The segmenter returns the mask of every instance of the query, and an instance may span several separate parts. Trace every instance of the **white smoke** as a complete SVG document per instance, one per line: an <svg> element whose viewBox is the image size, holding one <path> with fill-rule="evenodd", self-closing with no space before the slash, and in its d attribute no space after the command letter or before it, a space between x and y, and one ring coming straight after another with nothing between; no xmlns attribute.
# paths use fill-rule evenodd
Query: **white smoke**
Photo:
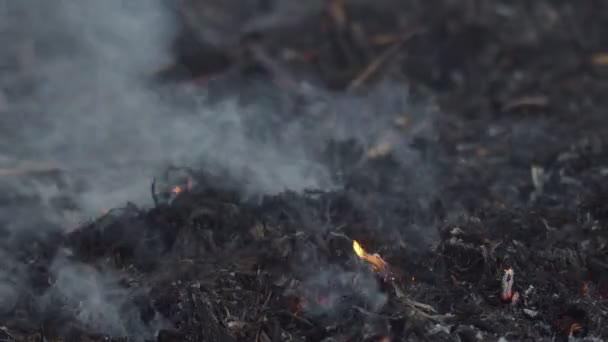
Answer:
<svg viewBox="0 0 608 342"><path fill-rule="evenodd" d="M273 194L287 189L298 191L308 188L327 189L335 185L329 172L315 156L329 139L355 139L367 148L376 143L379 136L394 125L388 115L404 113L410 109L406 89L391 84L365 96L338 95L304 84L297 91L309 101L303 105L297 104L292 95L277 94L275 89L262 89L254 83L254 100L247 104L239 101L238 95L215 99L212 94L199 91L187 104L169 101L150 85L150 76L171 61L169 48L175 27L174 19L160 0L18 0L0 0L0 113L5 121L0 129L6 140L0 143L0 168L18 168L32 163L60 168L67 171L68 183L84 180L86 186L80 189L76 201L83 211L90 214L132 201L142 205L150 204L150 183L156 171L168 165L195 165L202 163L227 169L237 175L246 193ZM77 317L92 329L120 335L131 331L121 318L121 307L127 300L128 294L116 284L116 278L88 267L58 260L52 270L56 280L52 291L62 295L68 303L78 303L81 310ZM43 203L36 215L49 217L53 199L62 191L54 185L34 183L28 183L28 196L38 197ZM14 291L14 282L0 278L0 304L5 303ZM30 223L27 212L12 221L9 228L14 231ZM403 164L413 161L407 149L397 150ZM279 19L272 17L254 24L265 28ZM0 213L3 219L15 214L12 207ZM326 122L324 129L315 123Z"/></svg>
<svg viewBox="0 0 608 342"><path fill-rule="evenodd" d="M152 338L164 324L158 318L151 324L143 322L139 311L134 304L135 291L125 288L117 274L113 274L110 270L98 270L89 265L71 261L63 255L56 258L51 267L54 277L52 286L39 301L40 309L47 312L61 307L63 312L73 315L83 326L88 331L98 332L114 336L133 336L139 341Z"/></svg>

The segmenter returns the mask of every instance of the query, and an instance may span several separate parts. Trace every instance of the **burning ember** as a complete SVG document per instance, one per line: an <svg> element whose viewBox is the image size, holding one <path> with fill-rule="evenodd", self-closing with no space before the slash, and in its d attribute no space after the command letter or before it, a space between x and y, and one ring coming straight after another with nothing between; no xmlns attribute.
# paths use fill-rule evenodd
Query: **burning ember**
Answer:
<svg viewBox="0 0 608 342"><path fill-rule="evenodd" d="M192 177L189 173L191 171L178 168L171 168L165 173L161 179L154 178L151 187L151 192L153 200L156 206L160 203L168 203L175 199L179 195L186 192L190 192L194 186L194 181ZM177 176L173 175L171 171L177 172Z"/></svg>
<svg viewBox="0 0 608 342"><path fill-rule="evenodd" d="M516 303L519 298L519 293L513 293L512 288L514 280L514 272L512 268L508 268L510 269L505 270L501 283L501 300L506 303Z"/></svg>
<svg viewBox="0 0 608 342"><path fill-rule="evenodd" d="M389 264L376 253L370 254L363 249L357 240L353 240L353 248L358 257L366 261L372 265L372 269L376 272L380 274L386 280L394 280L394 272Z"/></svg>

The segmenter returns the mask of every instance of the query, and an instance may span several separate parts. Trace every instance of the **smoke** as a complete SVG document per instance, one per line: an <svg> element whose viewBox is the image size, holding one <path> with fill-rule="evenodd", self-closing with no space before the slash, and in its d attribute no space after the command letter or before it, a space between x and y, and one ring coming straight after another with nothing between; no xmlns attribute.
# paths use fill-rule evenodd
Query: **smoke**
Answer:
<svg viewBox="0 0 608 342"><path fill-rule="evenodd" d="M336 185L325 166L315 157L329 139L355 139L368 147L392 125L391 115L409 109L407 90L400 86L388 85L364 96L334 94L304 83L295 94L282 92L260 82L233 86L237 94L218 99L216 95L199 91L190 97L187 104L168 100L149 86L148 77L170 61L169 48L175 27L171 13L159 1L64 1L52 3L30 0L17 3L4 2L5 37L14 47L12 55L17 61L2 77L6 102L7 131L12 135L10 157L2 167L17 167L23 159L67 170L70 182L79 179L88 186L79 189L78 205L91 214L131 201L144 205L150 203L149 186L154 170L160 170L167 165L192 165L203 161L207 167L219 166L241 176L243 191L250 194L275 193L288 189L298 191L308 188L327 188ZM241 99L244 92L252 92L253 100L245 104ZM281 5L278 13L292 7ZM30 88L23 97L23 87Z"/></svg>
<svg viewBox="0 0 608 342"><path fill-rule="evenodd" d="M130 183L138 173L138 166L128 164L145 157L160 144L155 143L154 134L164 122L158 122L159 126L152 129L154 116L158 116L153 95L142 88L143 77L169 60L167 43L172 31L170 23L158 3L139 1L132 2L118 1L65 1L51 4L38 1L28 1L14 6L20 10L23 22L15 23L14 30L25 36L15 52L17 56L27 47L33 51L35 60L18 75L20 82L29 81L31 89L27 97L8 99L9 116L26 116L27 121L16 123L19 135L13 143L17 148L11 154L57 167L79 175L87 170L93 179L103 174L105 179L99 179L95 191L98 195L105 194L106 198L85 195L82 199L85 208L99 211L112 201L124 202L124 195L137 185ZM8 85L9 91L17 92L14 83ZM120 177L127 171L133 176ZM117 182L114 187L107 183Z"/></svg>
<svg viewBox="0 0 608 342"><path fill-rule="evenodd" d="M94 213L130 200L141 204L149 203L148 189L154 170L169 164L192 164L201 156L209 163L225 166L234 170L247 167L253 174L249 180L253 191L268 192L322 186L320 178L309 173L317 167L304 153L300 141L280 151L271 145L254 141L247 133L246 121L254 120L269 124L278 115L258 106L247 108L239 107L234 99L228 99L216 105L181 106L165 101L147 82L151 75L169 61L169 45L172 32L172 19L158 2L142 1L129 2L114 0L101 2L90 1L65 1L51 5L31 1L12 6L20 10L23 22L15 22L12 29L18 42L14 52L22 65L24 50L31 50L34 61L20 66L26 70L5 77L8 109L4 114L13 120L12 160L28 159L69 171L71 179L82 176L88 179L89 190L82 193L78 201L85 211ZM30 80L28 97L10 96L25 78ZM197 101L206 102L205 95L201 93Z"/></svg>
<svg viewBox="0 0 608 342"><path fill-rule="evenodd" d="M387 303L387 295L381 292L376 278L368 272L349 272L333 268L326 270L321 270L306 279L300 286L300 291L295 293L302 299L301 305L306 314L317 317L322 317L331 320L339 317L352 309L353 305L360 305L366 307L375 312L380 310Z"/></svg>
<svg viewBox="0 0 608 342"><path fill-rule="evenodd" d="M136 337L140 341L152 338L157 332L158 328L162 326L162 322L156 318L156 325L144 322L142 312L134 303L137 294L136 291L125 288L121 283L120 277L109 270L98 271L91 266L72 261L65 257L61 256L56 258L51 267L51 272L55 278L52 286L39 301L40 311L49 312L61 308L63 316L67 313L74 316L88 331L99 332L113 336L129 336Z"/></svg>
<svg viewBox="0 0 608 342"><path fill-rule="evenodd" d="M51 2L39 0L2 0L0 5L0 114L3 118L0 131L4 138L0 143L0 169L58 168L66 172L46 180L3 179L0 185L17 197L6 196L0 214L7 232L47 229L51 222L65 224L65 208L77 208L88 215L132 201L143 206L150 204L150 184L154 175L169 165L204 166L212 170L228 170L245 195L274 194L285 190L328 189L340 185L340 181L321 156L328 140L356 141L364 151L379 143L387 132L397 133L393 145L396 159L404 165L421 163L404 142L411 137L395 129L394 116L408 111L411 119L423 113L414 111L404 86L388 83L367 94L336 94L303 82L292 92L284 92L262 80L230 85L234 92L220 97L211 91L195 90L187 95L188 100L170 99L150 84L150 76L171 61L170 47L176 24L161 0L68 0ZM123 334L135 329L125 325L122 309L131 295L118 285L116 276L58 258L51 269L56 281L49 295L62 297L65 303L79 306L78 318L93 330ZM17 280L6 278L4 268L0 273L0 305L13 298ZM423 192L432 187L432 180L426 173L408 185ZM274 26L282 15L274 14L266 19L255 21L244 29ZM430 130L425 124L413 128L416 134ZM63 197L67 188L73 201ZM17 202L37 204L26 208ZM295 10L288 6L283 9L292 14Z"/></svg>

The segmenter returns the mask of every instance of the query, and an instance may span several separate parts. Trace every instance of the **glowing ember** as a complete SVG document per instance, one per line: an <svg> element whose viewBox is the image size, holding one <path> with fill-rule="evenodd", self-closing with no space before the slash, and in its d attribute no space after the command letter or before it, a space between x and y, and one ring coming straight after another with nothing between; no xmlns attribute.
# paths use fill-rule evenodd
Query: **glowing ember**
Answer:
<svg viewBox="0 0 608 342"><path fill-rule="evenodd" d="M174 188L173 186L172 192L175 194L179 194L183 191L181 187L179 186L175 186Z"/></svg>
<svg viewBox="0 0 608 342"><path fill-rule="evenodd" d="M393 278L392 271L386 261L383 260L378 254L374 253L375 254L370 254L364 250L361 246L357 240L353 240L353 248L358 257L362 259L373 265L373 269L377 272L382 274L385 279L389 278Z"/></svg>
<svg viewBox="0 0 608 342"><path fill-rule="evenodd" d="M512 303L516 302L519 298L519 293L513 293L512 288L514 280L514 272L512 268L508 268L510 269L505 270L501 283L501 299L503 302Z"/></svg>

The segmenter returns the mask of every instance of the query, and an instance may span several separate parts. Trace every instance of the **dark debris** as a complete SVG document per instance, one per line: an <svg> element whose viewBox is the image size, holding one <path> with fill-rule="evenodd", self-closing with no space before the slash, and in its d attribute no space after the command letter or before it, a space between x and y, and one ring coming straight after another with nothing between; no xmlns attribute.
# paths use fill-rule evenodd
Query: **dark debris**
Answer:
<svg viewBox="0 0 608 342"><path fill-rule="evenodd" d="M346 89L390 44L392 36L415 29L396 56L365 81L374 84L380 75L410 80L415 92L435 94L442 110L437 120L438 138L412 143L438 169L437 196L420 201L403 189L395 190L395 184L410 184L417 175L391 162L391 153L366 160L341 176L347 186L339 191L311 193L285 193L258 199L243 199L235 189L222 187L208 175L192 170L158 181L152 188L156 206L146 211L133 205L113 211L65 236L3 241L28 268L23 270L34 289L0 308L0 337L8 341L106 341L110 337L92 334L71 315L50 316L32 303L54 283L48 271L54 257L64 249L72 250L71 258L95 267L114 270L124 288L142 290L132 299L140 322L157 330L156 341L467 341L506 340L565 341L570 337L598 341L608 339L605 321L608 308L608 132L605 115L606 65L592 64L592 55L606 50L608 7L603 1L401 1L403 9L366 16L357 8L348 11L349 26L334 28L326 15L303 22L296 40L285 40L292 30L265 33L262 45L274 59L297 77L302 73L336 88ZM400 272L400 278L388 283L378 277L353 253L351 239L357 239L370 251L376 251ZM500 299L500 279L505 269L514 269L514 288L520 299L507 304ZM364 152L360 149L348 150L336 145L341 164ZM357 27L369 27L370 36L363 40ZM291 59L281 60L277 51L291 50ZM178 183L186 189L177 194L171 190ZM184 66L195 74L197 65Z"/></svg>

